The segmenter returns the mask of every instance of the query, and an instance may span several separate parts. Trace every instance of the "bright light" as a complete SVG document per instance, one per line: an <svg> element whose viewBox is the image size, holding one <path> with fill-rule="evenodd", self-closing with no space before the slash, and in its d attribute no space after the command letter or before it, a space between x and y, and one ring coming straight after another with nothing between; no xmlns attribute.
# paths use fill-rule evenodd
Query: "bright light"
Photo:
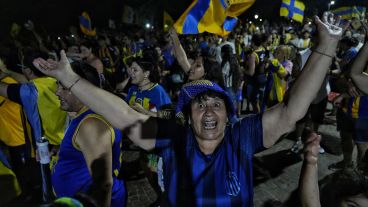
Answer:
<svg viewBox="0 0 368 207"><path fill-rule="evenodd" d="M253 16L255 17L253 18L258 19L259 16L257 14Z"/></svg>
<svg viewBox="0 0 368 207"><path fill-rule="evenodd" d="M313 24L311 23L313 22L308 22L309 25Z"/></svg>
<svg viewBox="0 0 368 207"><path fill-rule="evenodd" d="M71 37L74 38L74 35L72 33Z"/></svg>
<svg viewBox="0 0 368 207"><path fill-rule="evenodd" d="M261 19L258 21L262 22L264 20Z"/></svg>
<svg viewBox="0 0 368 207"><path fill-rule="evenodd" d="M259 30L259 27L256 27L256 30Z"/></svg>
<svg viewBox="0 0 368 207"><path fill-rule="evenodd" d="M330 4L330 5L334 5L335 3L335 1L331 1Z"/></svg>
<svg viewBox="0 0 368 207"><path fill-rule="evenodd" d="M163 26L166 28L170 27L166 24Z"/></svg>
<svg viewBox="0 0 368 207"><path fill-rule="evenodd" d="M252 21L249 21L249 24L252 24Z"/></svg>
<svg viewBox="0 0 368 207"><path fill-rule="evenodd" d="M57 37L58 40L61 40L61 37Z"/></svg>
<svg viewBox="0 0 368 207"><path fill-rule="evenodd" d="M151 26L148 22L145 26L148 30Z"/></svg>

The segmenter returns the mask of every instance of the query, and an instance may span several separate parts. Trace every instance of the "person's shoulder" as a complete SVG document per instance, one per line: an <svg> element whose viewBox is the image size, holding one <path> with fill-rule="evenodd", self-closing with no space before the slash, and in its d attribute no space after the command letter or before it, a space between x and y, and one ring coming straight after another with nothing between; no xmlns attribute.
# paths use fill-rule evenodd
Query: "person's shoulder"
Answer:
<svg viewBox="0 0 368 207"><path fill-rule="evenodd" d="M251 127L252 124L256 124L261 121L262 117L262 114L258 113L259 114L250 114L246 115L238 120L235 124L236 125L238 125L243 128L244 127L248 128Z"/></svg>
<svg viewBox="0 0 368 207"><path fill-rule="evenodd" d="M87 125L93 127L99 127L104 128L104 126L111 127L111 124L100 115L93 112L89 114L88 114L81 120L80 125Z"/></svg>
<svg viewBox="0 0 368 207"><path fill-rule="evenodd" d="M159 84L157 83L155 84L148 90L155 91L162 93L162 92L166 93L166 90L163 88L164 87Z"/></svg>

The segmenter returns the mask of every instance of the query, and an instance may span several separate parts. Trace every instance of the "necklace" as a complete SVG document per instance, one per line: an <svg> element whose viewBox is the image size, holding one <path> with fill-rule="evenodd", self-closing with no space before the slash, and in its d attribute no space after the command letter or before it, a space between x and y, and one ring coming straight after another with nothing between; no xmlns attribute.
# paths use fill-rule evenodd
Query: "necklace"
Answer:
<svg viewBox="0 0 368 207"><path fill-rule="evenodd" d="M148 84L155 84L151 82L149 82L141 86L138 86L138 90L141 91L146 90L145 86L150 85ZM147 89L150 88L149 86ZM151 85L151 86L152 86L153 85Z"/></svg>

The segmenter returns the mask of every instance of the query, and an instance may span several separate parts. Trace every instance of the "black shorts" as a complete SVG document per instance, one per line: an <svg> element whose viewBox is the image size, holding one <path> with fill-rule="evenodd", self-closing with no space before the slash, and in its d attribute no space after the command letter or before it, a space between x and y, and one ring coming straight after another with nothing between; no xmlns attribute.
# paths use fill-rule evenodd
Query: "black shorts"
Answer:
<svg viewBox="0 0 368 207"><path fill-rule="evenodd" d="M343 110L339 108L337 111L336 117L337 127L337 131L342 131L349 132L353 133L354 131L354 120L346 114Z"/></svg>
<svg viewBox="0 0 368 207"><path fill-rule="evenodd" d="M367 144L368 142L368 119L366 118L359 118L354 120L355 130L355 135L354 141L359 144Z"/></svg>
<svg viewBox="0 0 368 207"><path fill-rule="evenodd" d="M323 124L324 117L324 113L325 113L328 100L327 97L326 98L316 104L311 104L307 112L304 117L297 122L298 123L303 123L308 121L309 119L313 121L312 122L320 124Z"/></svg>
<svg viewBox="0 0 368 207"><path fill-rule="evenodd" d="M311 104L309 110L310 116L311 114L311 119L313 123L323 124L324 116L326 109L328 100L326 96L324 99L319 102L315 104Z"/></svg>

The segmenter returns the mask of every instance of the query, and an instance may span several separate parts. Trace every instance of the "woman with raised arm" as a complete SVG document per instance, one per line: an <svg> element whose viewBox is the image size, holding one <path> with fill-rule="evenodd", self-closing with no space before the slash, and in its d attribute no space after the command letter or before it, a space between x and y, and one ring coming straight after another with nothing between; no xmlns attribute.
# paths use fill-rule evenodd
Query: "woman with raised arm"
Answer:
<svg viewBox="0 0 368 207"><path fill-rule="evenodd" d="M181 44L177 33L173 27L169 32L169 36L172 42L175 56L179 64L184 71L188 76L188 81L192 81L204 79L212 81L219 85L223 88L225 87L224 83L224 79L222 73L221 65L217 62L215 60L211 60L205 52L196 50L187 55L184 50Z"/></svg>

